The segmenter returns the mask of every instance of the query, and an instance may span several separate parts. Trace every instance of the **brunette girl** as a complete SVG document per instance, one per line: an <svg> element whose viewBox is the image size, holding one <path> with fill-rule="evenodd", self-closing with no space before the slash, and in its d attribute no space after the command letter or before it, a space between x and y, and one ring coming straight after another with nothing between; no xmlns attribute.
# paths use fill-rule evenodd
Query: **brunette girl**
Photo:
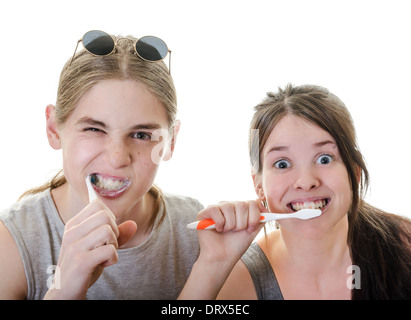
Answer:
<svg viewBox="0 0 411 320"><path fill-rule="evenodd" d="M405 217L387 213L368 204L363 199L369 180L369 175L362 155L357 144L352 118L341 100L324 88L315 86L288 86L283 90L270 94L256 109L251 123L250 140L250 152L254 184L259 200L246 202L223 203L202 211L198 218L211 218L216 220L216 231L199 231L201 252L180 298L190 297L208 299L217 297L229 299L411 299L411 221ZM319 208L323 213L318 217L310 220L284 219L278 221L278 228L254 242L242 257L258 229L258 218L266 207L268 211L287 214L306 208Z"/></svg>

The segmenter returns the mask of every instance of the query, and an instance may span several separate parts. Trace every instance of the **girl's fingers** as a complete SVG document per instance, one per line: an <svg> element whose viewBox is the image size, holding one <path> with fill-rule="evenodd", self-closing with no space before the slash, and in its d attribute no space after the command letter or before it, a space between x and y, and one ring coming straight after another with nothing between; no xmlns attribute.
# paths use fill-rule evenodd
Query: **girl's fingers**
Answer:
<svg viewBox="0 0 411 320"><path fill-rule="evenodd" d="M119 235L119 231L115 221L112 214L106 210L101 210L91 215L83 216L84 220L78 223L79 224L66 225L65 232L63 236L66 243L72 243L88 235L95 230L101 226L109 226L116 237L116 239Z"/></svg>
<svg viewBox="0 0 411 320"><path fill-rule="evenodd" d="M118 260L118 256L116 247L112 244L108 244L106 245L100 246L91 251L89 255L86 263L90 269L95 268L95 267L101 265L99 266L106 267L115 264Z"/></svg>
<svg viewBox="0 0 411 320"><path fill-rule="evenodd" d="M260 216L262 212L267 212L263 205L258 201L238 202L221 202L217 205L210 206L199 213L198 220L207 219L212 219L215 223L215 229L220 232L237 231L248 229L251 232L256 229L260 221Z"/></svg>
<svg viewBox="0 0 411 320"><path fill-rule="evenodd" d="M105 224L100 226L92 231L92 232L78 241L76 245L77 248L82 251L88 251L93 250L101 246L108 245L113 245L118 250L118 246L117 237L109 225Z"/></svg>
<svg viewBox="0 0 411 320"><path fill-rule="evenodd" d="M237 210L238 210L233 203L229 203L227 202L225 203L221 203L220 206L220 211L221 213L224 217L224 224L220 224L218 230L220 230L226 232L236 229L237 223ZM217 223L216 225L216 230L217 228Z"/></svg>
<svg viewBox="0 0 411 320"><path fill-rule="evenodd" d="M197 218L198 220L211 219L215 222L217 232L218 231L222 231L222 227L220 226L224 226L225 222L225 218L221 211L220 212L220 207L217 205L212 205L202 210L198 213Z"/></svg>
<svg viewBox="0 0 411 320"><path fill-rule="evenodd" d="M253 231L258 227L260 223L261 209L259 205L260 201L258 200L256 201L250 201L248 202L249 206L248 222L248 226L247 229L252 232Z"/></svg>
<svg viewBox="0 0 411 320"><path fill-rule="evenodd" d="M236 225L235 226L232 230L236 231L240 231L246 229L247 229L249 221L249 204L246 202L237 202L235 203L234 204L236 221Z"/></svg>
<svg viewBox="0 0 411 320"><path fill-rule="evenodd" d="M88 204L88 205L76 215L66 223L66 228L70 228L74 226L79 224L97 212L103 210L107 211L107 214L111 215L112 219L115 221L116 219L114 215L111 211L101 200L97 199L89 204Z"/></svg>

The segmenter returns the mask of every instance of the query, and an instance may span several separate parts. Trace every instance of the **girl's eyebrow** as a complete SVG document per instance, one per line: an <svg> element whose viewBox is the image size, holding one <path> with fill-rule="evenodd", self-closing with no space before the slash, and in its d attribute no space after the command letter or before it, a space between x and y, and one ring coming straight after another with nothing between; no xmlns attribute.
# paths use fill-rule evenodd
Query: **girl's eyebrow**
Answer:
<svg viewBox="0 0 411 320"><path fill-rule="evenodd" d="M270 148L265 154L265 156L266 156L273 152L278 152L285 151L289 150L289 147L287 146L274 146Z"/></svg>
<svg viewBox="0 0 411 320"><path fill-rule="evenodd" d="M157 123L142 123L144 124L139 124L134 126L129 129L133 131L135 130L146 129L160 129L161 127L161 125Z"/></svg>
<svg viewBox="0 0 411 320"><path fill-rule="evenodd" d="M334 147L332 148L336 148L336 144L334 141L330 140L326 140L324 141L318 142L313 144L314 147L319 148L324 146L330 144ZM287 146L274 146L268 150L266 154L268 154L272 152L285 151L289 149L289 147Z"/></svg>
<svg viewBox="0 0 411 320"><path fill-rule="evenodd" d="M314 144L313 146L316 147L322 147L329 144L333 145L333 148L336 148L336 143L334 141L330 140L324 140L326 141L322 141Z"/></svg>
<svg viewBox="0 0 411 320"><path fill-rule="evenodd" d="M83 125L98 126L104 129L106 129L109 127L103 122L92 118L90 117L86 116L81 118L76 122L76 125ZM157 123L141 123L143 124L138 124L131 127L130 130L133 131L143 129L160 129L161 125Z"/></svg>
<svg viewBox="0 0 411 320"><path fill-rule="evenodd" d="M103 128L107 128L107 126L104 122L96 120L90 117L85 116L85 117L80 118L76 123L76 125L85 125L98 126Z"/></svg>
<svg viewBox="0 0 411 320"><path fill-rule="evenodd" d="M268 154L272 152L279 151L284 151L290 149L286 146L275 146L271 148L267 151L267 155Z"/></svg>

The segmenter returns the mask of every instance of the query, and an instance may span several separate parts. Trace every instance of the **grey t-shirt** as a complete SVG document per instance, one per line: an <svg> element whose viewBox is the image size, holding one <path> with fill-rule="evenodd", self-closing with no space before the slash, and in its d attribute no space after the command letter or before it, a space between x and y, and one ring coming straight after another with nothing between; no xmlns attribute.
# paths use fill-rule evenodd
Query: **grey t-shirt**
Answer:
<svg viewBox="0 0 411 320"><path fill-rule="evenodd" d="M199 202L191 198L164 193L166 210L165 219L159 224L157 220L149 237L141 244L135 247L118 250L119 259L116 264L105 268L101 276L88 291L86 299L176 299L183 287L199 254L199 246L196 231L185 229L188 223L195 221L197 213L203 208ZM29 197L16 203L10 208L0 212L0 218L11 233L16 243L21 255L27 279L28 291L27 299L42 299L50 286L56 268L64 230L64 225L57 211L49 190Z"/></svg>

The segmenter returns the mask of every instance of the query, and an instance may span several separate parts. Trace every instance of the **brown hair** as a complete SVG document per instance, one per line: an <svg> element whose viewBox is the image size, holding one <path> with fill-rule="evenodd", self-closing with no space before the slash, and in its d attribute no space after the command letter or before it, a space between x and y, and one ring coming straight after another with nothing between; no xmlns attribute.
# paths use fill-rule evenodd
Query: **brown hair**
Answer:
<svg viewBox="0 0 411 320"><path fill-rule="evenodd" d="M103 56L93 56L83 49L75 55L73 62L71 57L64 66L60 76L55 110L56 114L56 121L60 124L64 123L73 112L82 96L92 87L100 81L104 80L115 79L123 80L132 79L144 85L164 106L168 119L170 133L172 134L177 112L177 101L176 92L172 78L164 62L152 62L144 61L135 54L133 46L136 40L134 37L113 37L116 41L116 50L114 54ZM23 198L24 196L41 192L49 188L54 189L67 182L62 170L48 182L41 186L26 191L19 199ZM162 219L164 218L165 210L164 199L161 190L154 185L149 191L156 201L155 213L158 213L160 206L163 205ZM150 219L149 228L153 225L157 215L156 214Z"/></svg>
<svg viewBox="0 0 411 320"><path fill-rule="evenodd" d="M279 89L278 93L268 93L266 99L260 104L255 107L255 113L251 122L249 145L251 164L255 173L261 174L262 166L261 158L264 146L271 132L277 123L286 115L295 115L312 122L329 133L335 140L349 176L352 193L352 202L348 215L349 227L347 241L349 246L353 264L359 266L361 273L361 289L352 289L352 299L411 299L411 221L404 217L386 213L366 203L363 199L369 183L369 175L365 162L357 144L355 130L351 116L349 112L342 101L323 87L307 85L303 86L293 86L289 83L284 90ZM362 171L358 182L358 170ZM255 142L258 142L258 149L255 148ZM257 138L252 134L258 132Z"/></svg>

